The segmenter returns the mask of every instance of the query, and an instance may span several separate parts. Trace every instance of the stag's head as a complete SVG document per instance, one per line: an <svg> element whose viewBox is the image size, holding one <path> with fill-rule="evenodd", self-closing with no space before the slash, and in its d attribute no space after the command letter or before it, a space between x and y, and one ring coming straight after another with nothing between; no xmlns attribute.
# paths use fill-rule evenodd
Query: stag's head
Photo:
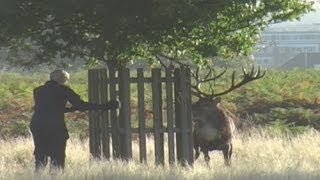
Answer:
<svg viewBox="0 0 320 180"><path fill-rule="evenodd" d="M201 124L204 124L206 120L212 114L217 114L217 107L221 106L220 105L220 98L215 98L213 99L209 98L205 98L201 97L196 102L192 104L192 117L193 121L197 122Z"/></svg>

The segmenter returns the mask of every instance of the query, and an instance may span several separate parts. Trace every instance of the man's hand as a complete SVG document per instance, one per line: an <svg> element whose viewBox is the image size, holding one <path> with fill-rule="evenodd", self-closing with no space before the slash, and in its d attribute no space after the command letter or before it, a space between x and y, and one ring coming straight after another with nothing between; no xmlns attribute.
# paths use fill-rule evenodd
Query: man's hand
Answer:
<svg viewBox="0 0 320 180"><path fill-rule="evenodd" d="M65 110L66 114L68 112L73 112L79 109L73 106L71 107L66 107Z"/></svg>
<svg viewBox="0 0 320 180"><path fill-rule="evenodd" d="M107 104L107 106L106 104L107 109L114 109L112 110L119 108L120 108L120 103L116 100L110 100Z"/></svg>

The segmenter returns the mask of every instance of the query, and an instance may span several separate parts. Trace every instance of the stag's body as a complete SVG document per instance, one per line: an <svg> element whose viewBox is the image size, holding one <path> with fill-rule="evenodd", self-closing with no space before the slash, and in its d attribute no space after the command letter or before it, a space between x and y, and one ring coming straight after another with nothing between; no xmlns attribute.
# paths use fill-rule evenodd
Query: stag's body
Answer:
<svg viewBox="0 0 320 180"><path fill-rule="evenodd" d="M200 150L203 152L205 159L208 165L210 159L209 155L209 151L216 150L221 150L223 153L226 165L231 165L232 146L232 142L233 134L235 129L234 120L235 117L225 108L218 102L211 100L201 99L192 105L193 119L195 123L193 132L194 140L195 158L197 159L200 154Z"/></svg>
<svg viewBox="0 0 320 180"><path fill-rule="evenodd" d="M237 82L235 76L236 72L234 70L231 77L231 86L228 88L220 92L215 92L211 85L211 94L202 91L200 88L201 83L209 82L214 81L222 76L226 71L226 70L221 73L217 75L212 75L213 70L209 67L209 71L203 78L200 74L200 70L201 69L197 68L196 72L191 74L195 81L195 85L191 85L192 93L200 99L198 101L192 105L192 109L193 119L195 123L193 135L194 137L195 158L197 159L200 154L200 150L203 152L208 165L210 158L208 152L214 150L221 150L223 153L226 165L231 165L232 145L232 141L233 135L235 128L234 121L236 118L230 111L222 106L219 99L220 96L227 94L236 89L250 82L262 78L265 74L265 70L262 74L259 67L257 71L255 71L254 65L249 73L248 73L246 69L242 68L243 73L243 77L241 81Z"/></svg>

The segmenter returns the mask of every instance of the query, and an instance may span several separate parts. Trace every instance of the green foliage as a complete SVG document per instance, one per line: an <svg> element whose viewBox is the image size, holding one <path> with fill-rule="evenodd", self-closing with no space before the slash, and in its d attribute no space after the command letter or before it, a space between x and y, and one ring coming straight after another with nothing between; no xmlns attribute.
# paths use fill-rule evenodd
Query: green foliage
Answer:
<svg viewBox="0 0 320 180"><path fill-rule="evenodd" d="M267 134L268 134L274 137L281 136L286 135L284 136L292 137L293 135L297 135L302 134L308 131L309 129L308 127L304 126L297 126L293 124L289 124L285 123L285 121L277 119L264 126L263 130L265 130Z"/></svg>
<svg viewBox="0 0 320 180"><path fill-rule="evenodd" d="M16 119L11 121L7 123L0 122L0 130L1 138L16 137L26 137L30 135L29 130L29 126L28 122L22 120L18 120Z"/></svg>
<svg viewBox="0 0 320 180"><path fill-rule="evenodd" d="M268 70L266 76L261 79L250 83L222 97L225 103L230 105L230 101L235 104L235 108L231 103L231 110L237 113L244 122L240 121L240 125L247 122L248 116L250 117L250 123L254 126L267 126L269 130L272 126L280 132L292 131L297 132L303 131L304 127L312 127L316 129L320 129L319 122L320 124L319 107L320 102L319 100L320 96L319 92L320 86L320 80L317 78L320 77L320 71L312 69L304 70L296 69L291 71L273 70ZM210 92L211 90L209 85L211 85L215 91L215 93L220 92L230 87L231 83L231 70L224 77L217 80L212 84L203 84L201 89ZM241 72L236 72L238 78L236 82L241 79ZM281 123L275 123L279 121Z"/></svg>
<svg viewBox="0 0 320 180"><path fill-rule="evenodd" d="M271 23L297 19L303 14L312 10L312 3L299 0L263 0L258 2L254 0L131 0L102 0L80 0L76 1L70 0L41 1L35 0L2 0L0 11L0 46L5 46L18 51L22 57L27 54L33 57L15 63L20 65L29 66L40 63L52 62L55 57L84 57L89 60L89 64L95 63L95 59L109 63L124 63L134 59L153 59L155 55L162 54L181 60L191 60L198 64L205 64L207 58L218 55L226 57L232 57L236 55L246 55L251 52L253 47L259 38L259 34Z"/></svg>
<svg viewBox="0 0 320 180"><path fill-rule="evenodd" d="M66 124L69 130L69 134L70 134L74 137L76 137L80 139L85 139L89 137L89 123L87 119L81 119L75 120L70 118L66 118Z"/></svg>
<svg viewBox="0 0 320 180"><path fill-rule="evenodd" d="M264 78L259 80L239 89L237 92L233 92L225 98L229 101L237 102L236 103L243 112L238 113L242 117L246 117L248 113L252 118L253 124L258 124L263 126L268 124L268 127L282 127L283 130L297 131L297 132L301 131L306 127L312 127L319 130L320 117L318 112L320 107L316 101L319 97L320 83L320 79L317 78L320 76L320 71L311 69L307 70L296 69L291 71L285 71L269 70ZM282 122L274 124L274 122Z"/></svg>
<svg viewBox="0 0 320 180"><path fill-rule="evenodd" d="M319 96L320 82L318 78L316 78L320 76L320 71L311 69L307 70L295 69L297 70L287 71L268 70L267 74L264 78L249 84L244 87L240 88L238 92L243 94L244 97L251 98L252 96L251 102L260 101L287 104L293 103L301 106L306 105L309 103L313 103L314 99Z"/></svg>
<svg viewBox="0 0 320 180"><path fill-rule="evenodd" d="M0 131L1 137L7 137L28 136L29 134L28 128L30 120L31 120L33 103L33 88L34 88L44 83L49 77L43 73L39 74L35 73L20 73L4 72L0 72L0 79L1 83L0 88ZM85 71L81 71L71 75L71 80L70 85L83 99L87 100L87 75ZM84 132L83 125L79 123L70 123L71 129L71 133L80 134ZM76 119L80 121L81 117ZM82 131L81 133L78 132Z"/></svg>
<svg viewBox="0 0 320 180"><path fill-rule="evenodd" d="M258 125L263 126L269 131L271 131L279 135L281 133L287 134L294 133L302 133L310 127L313 127L314 124L316 124L320 123L320 115L316 114L313 113L312 110L308 109L300 108L273 108L267 113L259 113L255 114L253 121Z"/></svg>
<svg viewBox="0 0 320 180"><path fill-rule="evenodd" d="M240 88L227 95L223 96L222 98L227 107L241 118L240 122L250 120L251 125L265 127L270 133L272 129L278 133L301 132L306 128L312 127L316 129L320 129L320 101L318 102L320 98L320 70L300 70L296 69L291 71L268 70L267 74L265 77ZM27 74L9 73L1 72L0 77L1 81L0 90L0 126L1 124L0 132L2 136L28 135L28 125L31 119L33 102L32 89L37 86L44 83L47 77L42 74ZM78 137L87 137L88 121L87 113L77 113L68 113L66 117L67 121L67 125L71 133ZM71 73L71 78L69 85L85 100L87 100L87 71L80 71L76 73ZM145 85L146 127L152 127L152 118L151 85ZM133 114L131 123L133 127L138 127L136 112L137 100L137 85L132 85L131 113ZM228 77L215 84L221 89L231 86ZM203 86L202 89L210 91L208 87ZM132 71L132 75L137 74Z"/></svg>

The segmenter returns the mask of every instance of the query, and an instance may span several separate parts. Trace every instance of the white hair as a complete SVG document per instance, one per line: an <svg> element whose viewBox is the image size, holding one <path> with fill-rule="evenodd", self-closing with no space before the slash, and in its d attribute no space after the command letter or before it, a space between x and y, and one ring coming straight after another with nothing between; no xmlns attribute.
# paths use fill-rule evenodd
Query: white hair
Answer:
<svg viewBox="0 0 320 180"><path fill-rule="evenodd" d="M53 71L50 74L50 80L52 80L58 82L60 84L65 84L69 79L69 73L66 71L62 69L57 69Z"/></svg>

